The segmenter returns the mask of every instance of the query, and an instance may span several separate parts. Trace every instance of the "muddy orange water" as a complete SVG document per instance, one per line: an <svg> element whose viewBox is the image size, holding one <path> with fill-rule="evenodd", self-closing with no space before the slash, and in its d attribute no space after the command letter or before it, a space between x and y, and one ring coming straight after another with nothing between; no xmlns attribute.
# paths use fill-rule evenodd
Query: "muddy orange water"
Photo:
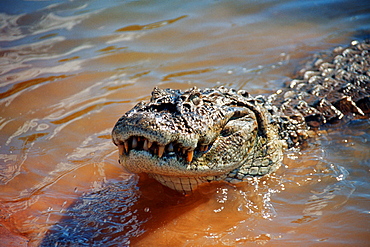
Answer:
<svg viewBox="0 0 370 247"><path fill-rule="evenodd" d="M254 94L268 94L282 87L308 60L312 54L368 37L370 32L370 3L366 1L232 1L119 1L115 0L37 1L3 0L0 6L0 246L266 246L370 246L370 139L369 120L354 121L339 128L325 129L303 149L287 151L284 163L277 173L265 178L233 186L223 183L211 183L186 196L167 189L150 179L126 173L118 163L117 149L110 140L110 132L117 119L139 101L148 99L153 87L185 89L191 87L210 87L221 85L247 90Z"/></svg>

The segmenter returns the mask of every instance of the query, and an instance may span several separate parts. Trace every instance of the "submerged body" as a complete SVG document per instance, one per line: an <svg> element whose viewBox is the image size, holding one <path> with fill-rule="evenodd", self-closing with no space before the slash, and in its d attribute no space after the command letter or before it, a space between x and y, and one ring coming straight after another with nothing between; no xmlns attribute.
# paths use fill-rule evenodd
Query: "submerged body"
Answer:
<svg viewBox="0 0 370 247"><path fill-rule="evenodd" d="M282 162L284 149L299 146L320 126L355 117L368 117L370 112L370 43L354 41L348 48L336 48L332 53L318 56L311 67L301 71L302 77L292 80L289 86L269 96L252 96L243 90L237 91L222 87L202 90L194 88L183 92L171 89L154 89L149 103L141 102L119 119L112 132L113 141L119 148L120 163L128 170L135 173L146 173L170 188L184 192L192 191L201 183L222 180L233 183L237 183L254 176L262 176L275 171Z"/></svg>

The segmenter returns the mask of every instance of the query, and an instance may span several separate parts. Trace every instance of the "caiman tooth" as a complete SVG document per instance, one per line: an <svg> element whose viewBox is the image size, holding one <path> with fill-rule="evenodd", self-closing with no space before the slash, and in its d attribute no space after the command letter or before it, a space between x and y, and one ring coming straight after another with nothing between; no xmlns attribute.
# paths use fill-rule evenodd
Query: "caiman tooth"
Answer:
<svg viewBox="0 0 370 247"><path fill-rule="evenodd" d="M126 152L128 153L129 151L129 144L127 140L125 141L124 142L124 147Z"/></svg>
<svg viewBox="0 0 370 247"><path fill-rule="evenodd" d="M206 151L208 149L208 145L206 145L202 144L202 146L201 144L199 150L202 152Z"/></svg>
<svg viewBox="0 0 370 247"><path fill-rule="evenodd" d="M148 140L146 139L144 140L143 149L146 151L148 151L149 147L148 146Z"/></svg>
<svg viewBox="0 0 370 247"><path fill-rule="evenodd" d="M125 148L123 144L120 144L118 145L119 155L123 155L125 152Z"/></svg>
<svg viewBox="0 0 370 247"><path fill-rule="evenodd" d="M151 149L151 147L153 143L153 142L148 140L147 146L149 150L150 147Z"/></svg>
<svg viewBox="0 0 370 247"><path fill-rule="evenodd" d="M137 146L138 142L136 137L133 137L132 140L132 147L134 150Z"/></svg>
<svg viewBox="0 0 370 247"><path fill-rule="evenodd" d="M165 146L163 145L158 145L158 157L160 157L160 159L163 155L165 148Z"/></svg>
<svg viewBox="0 0 370 247"><path fill-rule="evenodd" d="M174 147L172 141L169 145L168 143L167 150L169 152L173 152L174 151Z"/></svg>
<svg viewBox="0 0 370 247"><path fill-rule="evenodd" d="M191 150L187 152L187 154L186 158L187 162L191 162L193 158L194 152L195 151Z"/></svg>

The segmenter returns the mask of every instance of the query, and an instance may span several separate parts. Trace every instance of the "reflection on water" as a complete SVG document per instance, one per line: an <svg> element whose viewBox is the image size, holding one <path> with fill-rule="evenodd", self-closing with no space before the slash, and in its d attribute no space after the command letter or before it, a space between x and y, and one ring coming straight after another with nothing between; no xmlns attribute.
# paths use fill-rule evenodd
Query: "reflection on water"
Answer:
<svg viewBox="0 0 370 247"><path fill-rule="evenodd" d="M367 243L370 217L368 206L369 138L369 120L354 121L341 129L329 130L300 151L288 151L283 166L274 176L247 182L235 187L221 183L204 186L192 195L184 196L164 188L152 180L129 175L118 165L116 148L110 141L110 131L118 118L140 100L146 100L153 86L180 88L226 86L245 89L255 94L272 92L281 87L307 60L313 53L349 43L353 38L365 38L370 29L370 4L366 1L196 1L91 1L87 0L67 1L5 1L0 2L0 222L0 239L6 246L36 246L41 243L46 247L57 240L62 246L72 242L87 245L105 246L116 245L146 246L155 244L159 246L238 246L266 244L270 246L293 245L298 241L309 245L342 244L363 245Z"/></svg>
<svg viewBox="0 0 370 247"><path fill-rule="evenodd" d="M68 246L74 244L89 245L93 245L98 242L102 247L116 243L128 243L131 237L140 235L143 231L139 228L143 222L135 216L135 212L131 209L138 199L136 181L132 177L127 179L123 178L123 182L107 185L103 188L83 196L73 205L68 208L55 213L67 215L67 217L51 227L50 234L43 239L41 246L54 246L56 242L61 246Z"/></svg>

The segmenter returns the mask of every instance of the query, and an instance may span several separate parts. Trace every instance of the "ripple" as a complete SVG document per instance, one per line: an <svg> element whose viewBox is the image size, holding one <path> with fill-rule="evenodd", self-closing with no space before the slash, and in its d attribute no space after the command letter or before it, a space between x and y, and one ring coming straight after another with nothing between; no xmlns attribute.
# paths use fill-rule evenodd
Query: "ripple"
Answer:
<svg viewBox="0 0 370 247"><path fill-rule="evenodd" d="M137 182L132 176L130 179L117 183L111 183L106 185L101 189L94 192L85 194L79 200L66 210L64 219L53 226L40 244L40 246L64 246L77 245L86 246L97 243L100 245L113 246L117 245L122 246L128 245L130 238L140 235L143 231L140 227L144 222L137 218L131 208L138 199L138 191L134 189Z"/></svg>
<svg viewBox="0 0 370 247"><path fill-rule="evenodd" d="M0 41L12 41L19 40L31 35L35 35L40 34L47 33L51 31L63 29L70 30L82 21L88 18L92 13L87 13L79 15L69 16L59 16L53 12L55 9L49 7L41 10L25 14L15 15L11 15L4 13L0 13Z"/></svg>
<svg viewBox="0 0 370 247"><path fill-rule="evenodd" d="M158 28L171 24L189 16L186 15L184 15L177 18L168 20L167 20L156 22L144 25L132 25L121 28L116 30L116 32L117 32L136 31L152 29Z"/></svg>

